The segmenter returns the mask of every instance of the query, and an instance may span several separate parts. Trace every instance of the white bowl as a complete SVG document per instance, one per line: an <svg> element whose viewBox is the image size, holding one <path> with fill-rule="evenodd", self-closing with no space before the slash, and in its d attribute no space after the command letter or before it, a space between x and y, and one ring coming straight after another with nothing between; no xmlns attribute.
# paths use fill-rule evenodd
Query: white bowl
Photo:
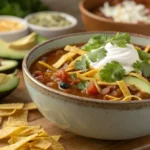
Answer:
<svg viewBox="0 0 150 150"><path fill-rule="evenodd" d="M65 34L74 32L75 28L77 24L77 19L74 17L68 14L60 12L50 11L41 11L43 12L39 12L31 14L25 17L25 19L27 22L31 31L36 32L41 35L48 38L52 38L58 36L63 35ZM34 15L39 14L41 13L56 14L58 14L64 17L69 21L71 22L71 25L69 25L65 27L51 27L53 28L44 27L32 24L27 21L34 16Z"/></svg>
<svg viewBox="0 0 150 150"><path fill-rule="evenodd" d="M14 31L0 32L0 39L2 39L8 42L14 41L19 39L27 35L28 33L28 25L25 20L17 17L12 16L2 15L1 17L0 15L0 20L9 20L16 21L24 25L24 28L19 30Z"/></svg>
<svg viewBox="0 0 150 150"><path fill-rule="evenodd" d="M38 59L41 56L50 52L68 45L83 43L89 40L94 34L98 34L98 32L81 33L69 35L56 38L48 41L37 46L30 51L24 60L23 65L23 70L25 82L28 90L32 99L35 103L43 115L49 120L65 130L70 131L83 136L100 139L115 140L131 139L143 136L150 134L150 100L135 101L127 102L115 102L98 99L87 98L69 94L54 89L46 86L38 81L32 76L30 72L30 68L34 61ZM131 34L131 43L145 46L150 43L150 37L143 36ZM112 36L116 35L113 33L102 32Z"/></svg>

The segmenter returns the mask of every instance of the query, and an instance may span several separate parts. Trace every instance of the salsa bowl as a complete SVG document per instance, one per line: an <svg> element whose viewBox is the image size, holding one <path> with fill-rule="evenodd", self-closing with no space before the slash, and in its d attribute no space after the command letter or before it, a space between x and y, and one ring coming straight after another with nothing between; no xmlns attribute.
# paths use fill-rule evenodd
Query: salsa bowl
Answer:
<svg viewBox="0 0 150 150"><path fill-rule="evenodd" d="M30 68L34 61L35 61L41 56L51 51L55 51L56 49L61 48L69 44L71 45L75 44L84 43L89 40L92 35L103 33L107 34L111 36L115 35L115 33L109 32L86 32L84 33L80 33L58 37L50 40L35 47L29 53L25 58L23 62L23 71L25 83L32 100L34 101L38 108L41 113L50 121L58 126L63 129L74 133L80 135L87 137L99 139L116 140L120 140L136 138L150 134L150 116L149 118L150 110L150 100L135 101L125 102L107 101L98 99L94 99L86 97L82 97L65 93L49 87L41 83L34 78L30 72ZM150 38L145 36L131 34L131 42L134 44L146 46L150 43Z"/></svg>

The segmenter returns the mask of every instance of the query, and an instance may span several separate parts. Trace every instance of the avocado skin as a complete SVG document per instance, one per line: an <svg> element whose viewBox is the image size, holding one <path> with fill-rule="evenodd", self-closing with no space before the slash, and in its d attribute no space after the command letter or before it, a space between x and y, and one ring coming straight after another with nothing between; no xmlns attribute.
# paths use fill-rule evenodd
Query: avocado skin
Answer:
<svg viewBox="0 0 150 150"><path fill-rule="evenodd" d="M0 99L2 99L6 97L13 92L14 89L15 91L15 88L13 89L12 90L0 93Z"/></svg>

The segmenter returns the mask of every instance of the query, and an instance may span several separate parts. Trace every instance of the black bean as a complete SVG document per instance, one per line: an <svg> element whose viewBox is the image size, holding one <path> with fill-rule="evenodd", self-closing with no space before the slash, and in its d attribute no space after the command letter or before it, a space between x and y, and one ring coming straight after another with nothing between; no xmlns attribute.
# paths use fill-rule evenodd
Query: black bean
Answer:
<svg viewBox="0 0 150 150"><path fill-rule="evenodd" d="M60 85L60 88L64 89L68 89L70 87L67 83L63 82L60 82L59 87Z"/></svg>

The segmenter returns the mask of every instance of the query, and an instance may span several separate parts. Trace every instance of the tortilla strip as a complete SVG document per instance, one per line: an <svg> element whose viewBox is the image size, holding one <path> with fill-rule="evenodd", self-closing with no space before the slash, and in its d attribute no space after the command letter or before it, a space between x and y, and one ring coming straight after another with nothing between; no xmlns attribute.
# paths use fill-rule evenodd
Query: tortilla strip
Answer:
<svg viewBox="0 0 150 150"><path fill-rule="evenodd" d="M57 69L46 63L42 61L38 61L39 64L49 69L49 70L56 71L57 71Z"/></svg>
<svg viewBox="0 0 150 150"><path fill-rule="evenodd" d="M91 70L80 75L83 75L81 76L91 77L95 75L98 71L97 69L92 69L94 70Z"/></svg>
<svg viewBox="0 0 150 150"><path fill-rule="evenodd" d="M128 101L129 101L133 98L132 97L127 97L129 96L131 96L131 94L126 84L122 79L121 81L117 81L117 83L125 98L126 96L127 98L125 99Z"/></svg>
<svg viewBox="0 0 150 150"><path fill-rule="evenodd" d="M97 89L99 93L101 93L101 89L97 83L95 79L93 79L93 82Z"/></svg>
<svg viewBox="0 0 150 150"><path fill-rule="evenodd" d="M81 59L83 57L81 56L78 57L70 63L67 67L65 71L70 71L75 69L74 66L76 61Z"/></svg>
<svg viewBox="0 0 150 150"><path fill-rule="evenodd" d="M77 54L82 55L86 54L87 53L83 50L82 50L79 48L75 46L72 46L68 45L63 49L66 51L77 53Z"/></svg>
<svg viewBox="0 0 150 150"><path fill-rule="evenodd" d="M27 126L28 124L27 119L28 115L28 111L26 110L20 110L16 111L16 113L8 117L8 121L6 123L5 121L4 127L12 127L23 126Z"/></svg>
<svg viewBox="0 0 150 150"><path fill-rule="evenodd" d="M79 78L79 79L87 81L88 79L90 81L94 79L94 78L87 77L80 75L82 74L77 73L77 78Z"/></svg>
<svg viewBox="0 0 150 150"><path fill-rule="evenodd" d="M37 105L36 107L35 103L31 102L27 103L25 103L23 109L24 110L36 110L37 109Z"/></svg>
<svg viewBox="0 0 150 150"><path fill-rule="evenodd" d="M106 86L104 85L108 86L111 85L114 86L112 85L117 85L117 83L115 82L110 82L112 83L101 81L97 81L97 84L102 85Z"/></svg>
<svg viewBox="0 0 150 150"><path fill-rule="evenodd" d="M12 110L0 110L0 117L3 117L13 115L16 111L16 109Z"/></svg>
<svg viewBox="0 0 150 150"><path fill-rule="evenodd" d="M68 74L72 74L81 73L82 71L83 70L78 70L76 71L68 72Z"/></svg>
<svg viewBox="0 0 150 150"><path fill-rule="evenodd" d="M117 101L122 99L120 98L109 95L105 95L104 98L110 100Z"/></svg>
<svg viewBox="0 0 150 150"><path fill-rule="evenodd" d="M146 49L145 47L144 52L148 53L150 50L150 46L146 46Z"/></svg>
<svg viewBox="0 0 150 150"><path fill-rule="evenodd" d="M0 148L0 150L16 150L23 146L25 144L33 139L37 136L39 135L37 134L33 134L33 135L26 137L20 141L11 145L10 145Z"/></svg>
<svg viewBox="0 0 150 150"><path fill-rule="evenodd" d="M73 52L68 52L68 53L63 55L56 63L52 65L53 67L58 69L59 68L67 61L71 59L78 54Z"/></svg>
<svg viewBox="0 0 150 150"><path fill-rule="evenodd" d="M5 110L10 109L8 110L12 109L11 110L13 109L20 110L23 108L24 104L25 103L11 103L9 104L0 104L0 110Z"/></svg>
<svg viewBox="0 0 150 150"><path fill-rule="evenodd" d="M145 78L139 74L135 73L130 73L127 75L136 77L145 82L148 84L150 84L150 82Z"/></svg>
<svg viewBox="0 0 150 150"><path fill-rule="evenodd" d="M129 101L129 97L131 100L132 98L136 98L138 100L143 100L139 97L134 95L128 95L130 96L126 96L122 101Z"/></svg>

